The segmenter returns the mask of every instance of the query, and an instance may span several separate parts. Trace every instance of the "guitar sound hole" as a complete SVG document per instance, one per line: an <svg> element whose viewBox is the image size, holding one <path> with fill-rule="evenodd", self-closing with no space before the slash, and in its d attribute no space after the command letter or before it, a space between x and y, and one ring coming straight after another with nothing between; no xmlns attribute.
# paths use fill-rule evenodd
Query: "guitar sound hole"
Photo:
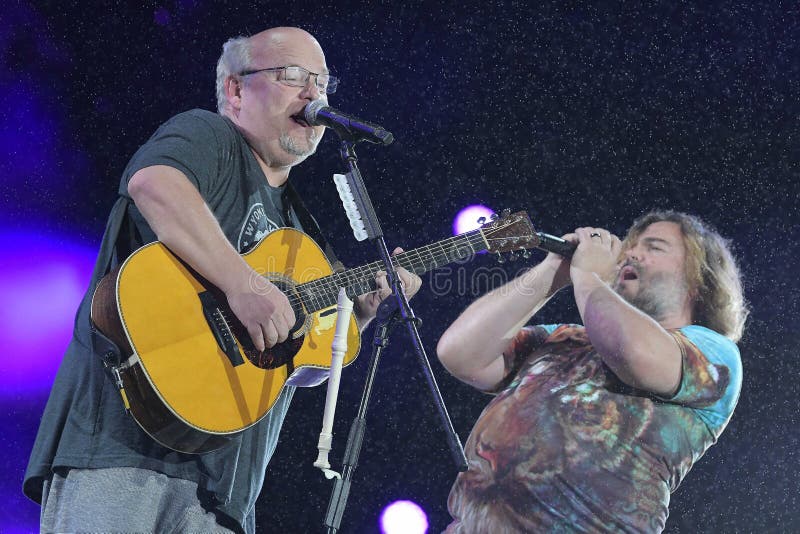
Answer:
<svg viewBox="0 0 800 534"><path fill-rule="evenodd" d="M251 343L242 343L245 355L253 364L262 369L274 369L288 364L290 374L293 369L293 358L300 350L303 344L307 317L300 301L299 295L291 282L272 279L271 282L277 286L290 300L297 321L290 330L288 339L260 353Z"/></svg>

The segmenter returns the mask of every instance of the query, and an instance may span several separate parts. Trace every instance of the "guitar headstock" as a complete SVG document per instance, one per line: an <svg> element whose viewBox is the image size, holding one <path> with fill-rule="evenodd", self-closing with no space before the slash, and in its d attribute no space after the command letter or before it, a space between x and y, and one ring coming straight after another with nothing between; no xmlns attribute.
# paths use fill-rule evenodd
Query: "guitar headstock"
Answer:
<svg viewBox="0 0 800 534"><path fill-rule="evenodd" d="M527 250L535 247L540 243L531 221L526 212L522 211L512 213L508 210L503 210L500 215L483 225L480 230L487 243L487 251L493 253L511 252L514 260L513 252L520 250L525 251L522 255L527 258L530 254Z"/></svg>

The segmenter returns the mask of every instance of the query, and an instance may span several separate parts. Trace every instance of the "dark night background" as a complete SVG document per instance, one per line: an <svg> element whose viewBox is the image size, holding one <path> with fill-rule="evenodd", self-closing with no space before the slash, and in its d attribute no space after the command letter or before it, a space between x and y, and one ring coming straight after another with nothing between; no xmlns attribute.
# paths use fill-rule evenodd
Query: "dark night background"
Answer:
<svg viewBox="0 0 800 534"><path fill-rule="evenodd" d="M311 31L324 47L329 67L344 81L330 104L386 126L397 138L389 148L362 146L359 151L361 168L390 246L418 247L450 235L453 216L468 203L528 210L539 229L560 235L580 225L605 226L621 236L634 217L655 206L698 214L734 241L753 311L740 347L745 373L740 403L726 431L673 494L667 532L800 532L798 507L797 354L800 291L797 284L799 180L800 12L795 2L550 2L531 8L525 2L469 1L444 6L426 2L338 3L168 1L153 3L11 2L0 11L0 140L0 231L4 287L0 418L4 471L0 486L0 531L36 531L39 509L20 494L22 475L55 367L69 338L69 323L80 295L47 290L43 277L34 281L36 297L13 301L9 295L46 266L83 261L78 284L82 292L124 164L163 120L193 107L214 109L214 66L226 38L279 25L296 25ZM456 472L406 333L398 331L380 367L363 451L343 525L346 533L376 532L379 512L390 500L411 499L427 510L432 533L447 525L446 498ZM298 391L257 507L260 532L320 532L331 486L313 466L325 392L325 387ZM452 379L435 359L435 344L446 327L487 286L434 292L429 276L413 305L424 321L421 333L456 429L463 440L489 398ZM354 241L329 175L342 169L333 132L328 132L316 156L292 171L291 177L348 265L376 260L372 246ZM365 351L343 374L331 463L338 468L370 357ZM541 312L541 322L579 320L568 290ZM486 254L460 271L468 277L480 268L501 268ZM28 334L12 332L11 320L25 320ZM55 334L38 317L61 321ZM523 265L503 263L504 272L513 276ZM457 269L448 278L457 285Z"/></svg>

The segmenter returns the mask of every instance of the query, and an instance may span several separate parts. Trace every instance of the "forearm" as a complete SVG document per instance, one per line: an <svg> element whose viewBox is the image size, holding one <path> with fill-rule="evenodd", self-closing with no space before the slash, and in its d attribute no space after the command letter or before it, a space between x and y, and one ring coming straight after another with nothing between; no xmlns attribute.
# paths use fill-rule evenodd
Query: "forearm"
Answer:
<svg viewBox="0 0 800 534"><path fill-rule="evenodd" d="M505 285L488 293L471 304L444 333L438 344L437 351L440 360L450 373L464 381L485 389L492 386L503 377L502 355L511 341L528 321L564 284L556 282L556 267L550 263L543 262Z"/></svg>
<svg viewBox="0 0 800 534"><path fill-rule="evenodd" d="M608 367L626 384L664 395L672 394L680 382L680 350L671 335L653 319L628 303L593 272L572 276L575 300L591 343Z"/></svg>
<svg viewBox="0 0 800 534"><path fill-rule="evenodd" d="M140 170L130 181L129 192L135 203L160 241L212 283L227 293L250 283L253 271L228 241L213 214L207 206L197 190L180 171L166 166L155 166Z"/></svg>

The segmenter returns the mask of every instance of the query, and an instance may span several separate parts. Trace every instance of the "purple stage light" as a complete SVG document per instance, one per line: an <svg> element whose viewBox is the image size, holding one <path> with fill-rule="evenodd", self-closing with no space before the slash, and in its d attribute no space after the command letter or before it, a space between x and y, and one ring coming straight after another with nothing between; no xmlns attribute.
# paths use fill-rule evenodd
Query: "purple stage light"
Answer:
<svg viewBox="0 0 800 534"><path fill-rule="evenodd" d="M420 506L411 501L405 500L400 500L392 503L385 508L381 515L380 521L381 531L384 534L425 534L428 529L428 521L427 516Z"/></svg>
<svg viewBox="0 0 800 534"><path fill-rule="evenodd" d="M65 349L71 338L75 313L90 280L95 254L93 248L72 243L63 238L32 233L6 232L0 233L0 293L3 297L3 305L0 309L0 343L3 353L0 363L0 393L5 396L48 391Z"/></svg>
<svg viewBox="0 0 800 534"><path fill-rule="evenodd" d="M482 205L471 205L461 210L456 216L453 223L453 232L455 236L462 233L479 228L481 225L478 221L479 218L483 217L488 221L491 216L495 213L492 209Z"/></svg>
<svg viewBox="0 0 800 534"><path fill-rule="evenodd" d="M158 7L154 12L154 22L160 26L166 26L170 24L171 20L171 13L167 9L163 7Z"/></svg>
<svg viewBox="0 0 800 534"><path fill-rule="evenodd" d="M4 110L4 117L0 119L0 144L7 155L0 164L2 180L2 194L0 198L0 221L16 222L22 217L35 217L40 220L59 215L54 213L61 202L49 200L61 198L64 203L79 198L75 191L83 183L79 178L90 174L88 156L84 148L77 144L77 135L64 123L72 110L60 109L58 104L65 91L47 79L33 80L26 76L16 81L0 81L0 109ZM39 65L46 70L58 71L61 67L53 68L54 63L44 62ZM29 192L47 192L51 197L40 196ZM54 44L46 42L40 46L50 49ZM32 24L36 27L45 26L45 22Z"/></svg>

